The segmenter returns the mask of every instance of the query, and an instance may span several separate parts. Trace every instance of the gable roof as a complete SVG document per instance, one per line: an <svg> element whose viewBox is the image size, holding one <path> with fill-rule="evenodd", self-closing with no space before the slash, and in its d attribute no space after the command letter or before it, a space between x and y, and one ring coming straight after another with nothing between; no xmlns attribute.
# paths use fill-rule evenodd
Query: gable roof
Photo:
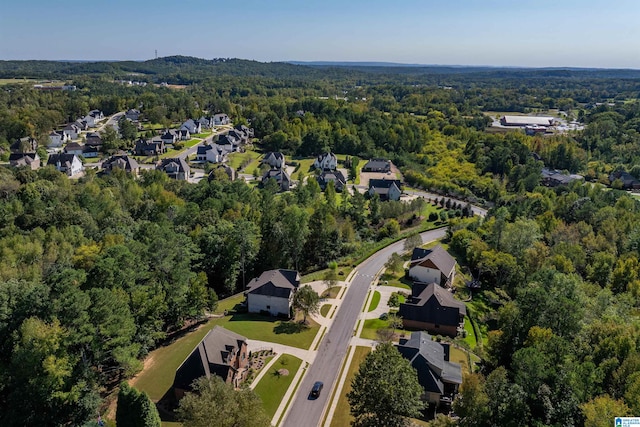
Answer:
<svg viewBox="0 0 640 427"><path fill-rule="evenodd" d="M382 170L390 169L391 164L390 160L377 158L373 158L366 163L363 169Z"/></svg>
<svg viewBox="0 0 640 427"><path fill-rule="evenodd" d="M462 302L454 298L453 294L435 283L431 283L424 288L418 295L407 300L404 304L416 306L424 306L430 299L435 298L438 303L441 307L446 307L458 309L460 315L466 315L466 305Z"/></svg>
<svg viewBox="0 0 640 427"><path fill-rule="evenodd" d="M405 341L401 341L398 349L403 356L408 359L413 367L417 369L419 382L426 390L430 391L443 393L444 389L442 381L449 383L462 384L462 374L460 365L456 363L452 363L448 361L448 354L445 350L442 344L432 340L430 335L424 331L412 332L410 339Z"/></svg>
<svg viewBox="0 0 640 427"><path fill-rule="evenodd" d="M455 267L456 261L441 245L438 245L431 249L415 248L412 254L411 262L411 266L420 265L432 268L436 268L446 275Z"/></svg>
<svg viewBox="0 0 640 427"><path fill-rule="evenodd" d="M338 170L325 170L320 174L318 176L318 181L321 187L326 186L330 181L334 182L335 187L341 187L346 185L346 180L342 172Z"/></svg>
<svg viewBox="0 0 640 427"><path fill-rule="evenodd" d="M114 167L122 169L126 171L131 171L135 169L139 169L139 165L135 159L126 155L113 155L108 159L104 161L102 165L103 169L112 170Z"/></svg>
<svg viewBox="0 0 640 427"><path fill-rule="evenodd" d="M233 354L244 344L246 344L247 339L240 335L219 326L215 326L198 344L177 369L174 382L174 386L185 389L190 388L191 383L196 379L203 376L210 377L211 373L222 375L231 368L230 364Z"/></svg>
<svg viewBox="0 0 640 427"><path fill-rule="evenodd" d="M263 272L258 278L254 278L248 285L247 294L269 295L270 296L285 298L289 298L290 294L298 288L300 283L300 277L297 271L284 269L277 269Z"/></svg>
<svg viewBox="0 0 640 427"><path fill-rule="evenodd" d="M51 154L48 159L47 161L47 165L52 165L56 166L59 161L63 165L67 163L71 165L74 159L78 157L74 154L62 153L58 153L56 154Z"/></svg>
<svg viewBox="0 0 640 427"><path fill-rule="evenodd" d="M166 170L168 168L175 167L178 172L184 172L189 173L190 169L184 158L164 158L159 164L156 169L162 170Z"/></svg>

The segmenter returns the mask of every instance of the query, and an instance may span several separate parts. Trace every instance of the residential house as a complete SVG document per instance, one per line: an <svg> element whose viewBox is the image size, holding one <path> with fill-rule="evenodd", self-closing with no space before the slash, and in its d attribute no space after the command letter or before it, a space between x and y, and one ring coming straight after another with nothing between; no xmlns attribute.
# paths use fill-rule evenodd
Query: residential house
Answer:
<svg viewBox="0 0 640 427"><path fill-rule="evenodd" d="M74 176L82 172L84 168L78 156L74 154L61 153L59 154L51 154L48 159L47 165L52 165L59 171L65 174L70 177Z"/></svg>
<svg viewBox="0 0 640 427"><path fill-rule="evenodd" d="M401 187L401 183L399 180L371 179L369 182L369 189L368 194L372 196L377 193L381 201L389 200L398 201L402 193Z"/></svg>
<svg viewBox="0 0 640 427"><path fill-rule="evenodd" d="M441 405L450 406L458 391L459 386L462 382L462 370L459 364L450 362L450 343L433 341L429 334L423 331L412 332L410 339L401 339L397 348L404 358L408 360L413 368L417 371L418 381L424 390L423 399L427 402L437 407Z"/></svg>
<svg viewBox="0 0 640 427"><path fill-rule="evenodd" d="M218 113L213 116L213 124L216 125L226 125L230 123L230 120L227 114L222 113Z"/></svg>
<svg viewBox="0 0 640 427"><path fill-rule="evenodd" d="M182 141L185 141L191 139L191 135L188 129L186 129L182 128L182 129L177 130L178 139Z"/></svg>
<svg viewBox="0 0 640 427"><path fill-rule="evenodd" d="M213 126L213 118L211 117L208 118L204 116L197 120L201 127L201 129L211 129Z"/></svg>
<svg viewBox="0 0 640 427"><path fill-rule="evenodd" d="M224 382L237 388L248 376L248 361L247 338L219 326L215 326L198 344L177 369L173 384L174 394L178 400L182 398L186 392L191 391L193 382L197 379L203 377L210 378L212 374L219 376Z"/></svg>
<svg viewBox="0 0 640 427"><path fill-rule="evenodd" d="M274 179L281 191L288 191L291 187L292 183L291 179L287 173L284 169L270 169L265 172L262 178L261 182L261 186L265 186L270 179Z"/></svg>
<svg viewBox="0 0 640 427"><path fill-rule="evenodd" d="M466 307L464 303L455 299L451 292L434 283L426 284L415 283L412 287L412 295L405 302L400 304L398 315L402 318L403 328L427 330L432 333L442 335L446 335L454 337L458 335L458 329L463 327L466 313Z"/></svg>
<svg viewBox="0 0 640 427"><path fill-rule="evenodd" d="M329 152L325 153L319 155L315 160L313 165L315 169L324 170L334 170L337 168L338 160L334 153Z"/></svg>
<svg viewBox="0 0 640 427"><path fill-rule="evenodd" d="M341 171L337 170L323 170L317 177L318 184L323 191L325 190L328 183L333 182L335 190L339 192L342 192L346 185L346 179Z"/></svg>
<svg viewBox="0 0 640 427"><path fill-rule="evenodd" d="M49 135L49 142L48 146L58 148L56 147L61 147L64 143L68 141L68 137L67 136L64 132L60 131L52 131Z"/></svg>
<svg viewBox="0 0 640 427"><path fill-rule="evenodd" d="M125 118L131 121L135 121L133 122L139 121L140 114L141 114L139 110L135 109L130 109L125 112Z"/></svg>
<svg viewBox="0 0 640 427"><path fill-rule="evenodd" d="M223 148L225 147L215 144L209 145L201 145L197 147L196 160L201 161L206 161L212 163L220 163L226 161L228 152Z"/></svg>
<svg viewBox="0 0 640 427"><path fill-rule="evenodd" d="M254 138L254 129L242 124L238 124L233 128L239 131L244 133L247 137L249 139Z"/></svg>
<svg viewBox="0 0 640 427"><path fill-rule="evenodd" d="M37 153L11 153L9 157L9 162L10 166L19 168L23 167L27 167L31 169L31 170L35 170L39 168L41 164L41 160Z"/></svg>
<svg viewBox="0 0 640 427"><path fill-rule="evenodd" d="M97 127L99 121L103 120L104 118L104 114L99 110L92 110L85 116L83 120L86 122L88 127L93 128L93 127Z"/></svg>
<svg viewBox="0 0 640 427"><path fill-rule="evenodd" d="M285 159L283 154L279 152L267 152L263 157L261 163L270 165L272 169L273 168L285 168Z"/></svg>
<svg viewBox="0 0 640 427"><path fill-rule="evenodd" d="M14 143L10 145L10 151L13 153L35 153L38 147L38 142L34 138L30 137L25 137L15 141Z"/></svg>
<svg viewBox="0 0 640 427"><path fill-rule="evenodd" d="M431 249L416 248L413 250L409 272L409 277L416 282L425 283L435 283L443 287L452 287L454 282L457 262L440 244Z"/></svg>
<svg viewBox="0 0 640 427"><path fill-rule="evenodd" d="M300 276L296 270L277 269L263 272L258 278L254 278L248 285L245 295L247 300L248 311L252 313L262 313L267 312L274 316L280 316L291 317L293 297L300 284Z"/></svg>
<svg viewBox="0 0 640 427"><path fill-rule="evenodd" d="M88 123L83 119L79 119L74 122L74 124L82 131L87 131L89 128Z"/></svg>
<svg viewBox="0 0 640 427"><path fill-rule="evenodd" d="M84 146L81 144L75 142L71 142L65 145L64 152L68 154L73 154L79 156L83 154Z"/></svg>
<svg viewBox="0 0 640 427"><path fill-rule="evenodd" d="M226 135L238 141L238 145L245 145L249 142L248 139L248 135L243 132L236 129L230 129Z"/></svg>
<svg viewBox="0 0 640 427"><path fill-rule="evenodd" d="M85 140L85 145L97 148L99 150L102 148L103 142L99 133L93 132L91 132L86 135Z"/></svg>
<svg viewBox="0 0 640 427"><path fill-rule="evenodd" d="M640 189L640 181L638 180L632 175L627 172L623 171L617 171L610 174L609 179L612 186L615 181L619 180L622 184L622 189L628 190L629 189Z"/></svg>
<svg viewBox="0 0 640 427"><path fill-rule="evenodd" d="M149 140L145 139L140 139L136 141L134 151L136 155L151 156L155 155L159 155L166 152L166 149L163 140L157 137L156 137Z"/></svg>
<svg viewBox="0 0 640 427"><path fill-rule="evenodd" d="M551 170L547 168L543 168L541 172L541 183L548 187L556 187L562 185L567 185L576 180L581 181L584 179L583 176L575 174L565 174L558 170Z"/></svg>
<svg viewBox="0 0 640 427"><path fill-rule="evenodd" d="M220 173L224 173L228 177L230 181L234 181L236 178L236 170L229 166L224 164L219 164L216 168L212 169L208 177L209 182L215 179L220 176Z"/></svg>
<svg viewBox="0 0 640 427"><path fill-rule="evenodd" d="M102 167L104 172L108 174L112 172L115 169L120 169L132 174L137 177L139 173L139 165L135 159L125 154L117 154L119 155L114 155L109 158L102 163Z"/></svg>
<svg viewBox="0 0 640 427"><path fill-rule="evenodd" d="M98 147L94 146L89 146L85 144L83 148L82 156L85 158L95 158L99 156L100 151Z"/></svg>
<svg viewBox="0 0 640 427"><path fill-rule="evenodd" d="M68 140L73 140L78 139L79 135L81 131L80 127L77 124L73 123L69 123L64 127L62 131L67 135Z"/></svg>
<svg viewBox="0 0 640 427"><path fill-rule="evenodd" d="M185 159L181 158L168 158L162 160L156 169L164 171L170 178L178 180L188 180L190 173L190 168Z"/></svg>
<svg viewBox="0 0 640 427"><path fill-rule="evenodd" d="M229 152L235 152L239 151L240 143L241 141L230 135L226 134L224 135L220 135L218 138L217 144L222 146Z"/></svg>
<svg viewBox="0 0 640 427"><path fill-rule="evenodd" d="M172 129L168 129L163 132L160 138L161 138L165 145L170 144L175 144L180 138L177 130Z"/></svg>
<svg viewBox="0 0 640 427"><path fill-rule="evenodd" d="M391 161L389 160L379 158L375 158L368 161L365 165L362 170L364 172L389 172L391 169Z"/></svg>
<svg viewBox="0 0 640 427"><path fill-rule="evenodd" d="M200 124L192 119L189 119L183 123L180 128L180 129L184 129L188 130L190 134L196 134L201 133L202 129Z"/></svg>

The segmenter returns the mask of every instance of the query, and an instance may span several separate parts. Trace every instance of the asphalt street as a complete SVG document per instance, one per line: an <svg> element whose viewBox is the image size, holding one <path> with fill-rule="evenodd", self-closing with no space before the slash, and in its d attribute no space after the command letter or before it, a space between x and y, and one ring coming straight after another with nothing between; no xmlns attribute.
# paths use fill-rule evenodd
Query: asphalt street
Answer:
<svg viewBox="0 0 640 427"><path fill-rule="evenodd" d="M393 253L403 251L404 239L377 252L357 267L350 283L339 310L332 325L324 337L319 347L314 363L310 366L297 391L288 414L281 425L286 427L319 426L322 421L323 415L327 407L343 361L347 353L350 341L354 334L357 320L365 301L371 283ZM424 243L443 238L447 230L443 228L420 233ZM320 396L316 399L310 399L309 394L315 381L320 381L324 382L324 388Z"/></svg>

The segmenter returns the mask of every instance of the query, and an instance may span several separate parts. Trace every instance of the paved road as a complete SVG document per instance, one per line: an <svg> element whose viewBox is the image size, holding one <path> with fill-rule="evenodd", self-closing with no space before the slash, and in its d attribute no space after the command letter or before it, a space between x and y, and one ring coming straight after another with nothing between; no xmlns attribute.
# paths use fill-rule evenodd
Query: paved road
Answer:
<svg viewBox="0 0 640 427"><path fill-rule="evenodd" d="M370 284L389 258L393 252L403 252L404 239L391 245L379 251L357 267L350 283L339 310L331 327L325 335L320 345L314 362L310 367L295 395L290 411L281 425L286 427L319 426L322 421L323 415L328 405L331 394L356 327L356 322L364 304ZM432 241L444 237L446 232L445 228L426 232L421 234L424 242ZM323 381L324 389L319 398L311 400L307 397L315 381Z"/></svg>

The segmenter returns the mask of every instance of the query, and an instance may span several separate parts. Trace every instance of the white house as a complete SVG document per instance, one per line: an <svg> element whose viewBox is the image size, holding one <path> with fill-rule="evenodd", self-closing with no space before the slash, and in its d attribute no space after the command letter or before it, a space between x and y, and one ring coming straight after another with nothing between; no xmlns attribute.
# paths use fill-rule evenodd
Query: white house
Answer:
<svg viewBox="0 0 640 427"><path fill-rule="evenodd" d="M88 127L97 127L99 121L103 120L104 118L104 114L99 110L92 110L85 116L83 120L87 123Z"/></svg>
<svg viewBox="0 0 640 427"><path fill-rule="evenodd" d="M73 140L77 139L81 131L80 127L74 123L68 123L63 129L63 131L69 140Z"/></svg>
<svg viewBox="0 0 640 427"><path fill-rule="evenodd" d="M409 275L414 281L428 284L435 283L443 287L451 287L455 278L455 273L456 261L442 246L438 245L432 249L415 248L412 255L412 259L410 264Z"/></svg>
<svg viewBox="0 0 640 427"><path fill-rule="evenodd" d="M262 163L270 165L273 168L280 169L285 166L285 159L283 154L279 152L267 152L264 156L261 162Z"/></svg>
<svg viewBox="0 0 640 427"><path fill-rule="evenodd" d="M324 153L318 156L314 162L314 168L321 170L335 170L337 167L337 158L334 153L328 152L329 153Z"/></svg>
<svg viewBox="0 0 640 427"><path fill-rule="evenodd" d="M230 123L230 120L227 114L221 113L213 115L213 124L216 125L226 125Z"/></svg>
<svg viewBox="0 0 640 427"><path fill-rule="evenodd" d="M51 147L60 147L64 144L63 143L68 141L68 137L67 136L64 132L52 131L49 135L49 142L48 146Z"/></svg>
<svg viewBox="0 0 640 427"><path fill-rule="evenodd" d="M224 147L216 144L210 145L201 145L197 147L196 160L201 161L206 161L212 163L220 163L226 160L228 152Z"/></svg>
<svg viewBox="0 0 640 427"><path fill-rule="evenodd" d="M74 176L82 172L84 169L83 165L78 156L74 154L61 153L59 154L53 154L48 157L47 165L51 165L55 166L56 170L64 173L70 177Z"/></svg>
<svg viewBox="0 0 640 427"><path fill-rule="evenodd" d="M247 299L248 311L252 313L256 313L267 312L274 316L291 316L293 297L300 284L300 277L297 271L293 270L278 269L263 272L259 277L254 279L248 284L248 288L245 294Z"/></svg>
<svg viewBox="0 0 640 427"><path fill-rule="evenodd" d="M73 142L69 142L66 146L65 145L64 152L68 154L73 154L78 156L83 155L84 147L84 146L78 143Z"/></svg>

